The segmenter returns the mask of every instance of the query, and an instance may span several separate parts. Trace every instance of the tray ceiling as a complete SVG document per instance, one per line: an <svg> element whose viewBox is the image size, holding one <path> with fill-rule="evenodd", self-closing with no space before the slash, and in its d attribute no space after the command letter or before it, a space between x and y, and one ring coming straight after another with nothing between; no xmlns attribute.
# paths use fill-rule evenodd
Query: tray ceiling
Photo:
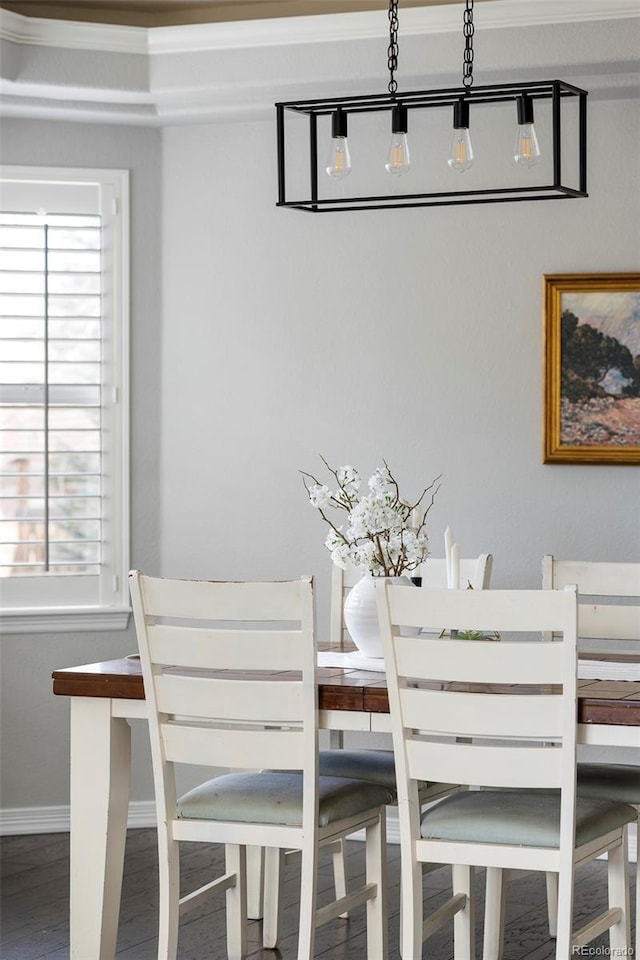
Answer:
<svg viewBox="0 0 640 960"><path fill-rule="evenodd" d="M180 0L80 0L0 0L0 7L30 17L149 27L266 19L387 9L388 0ZM403 7L438 6L461 1L454 0L400 0L400 14Z"/></svg>

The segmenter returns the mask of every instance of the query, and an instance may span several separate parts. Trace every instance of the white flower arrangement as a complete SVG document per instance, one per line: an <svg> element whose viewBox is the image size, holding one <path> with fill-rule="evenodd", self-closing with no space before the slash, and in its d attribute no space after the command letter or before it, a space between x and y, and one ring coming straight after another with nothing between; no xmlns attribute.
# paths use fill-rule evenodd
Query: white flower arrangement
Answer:
<svg viewBox="0 0 640 960"><path fill-rule="evenodd" d="M311 503L330 527L325 543L334 564L344 569L349 563L360 568L363 573L375 576L399 576L418 567L427 557L429 553L425 521L439 488L438 477L425 489L414 503L401 499L398 485L386 462L374 472L367 482L368 492L361 495L362 477L356 469L348 465L333 469L322 456L324 464L335 479L338 488L333 491L310 474L302 471L303 482ZM349 517L345 525L332 522L327 512L330 508L345 511ZM425 508L425 499L430 492L430 499Z"/></svg>

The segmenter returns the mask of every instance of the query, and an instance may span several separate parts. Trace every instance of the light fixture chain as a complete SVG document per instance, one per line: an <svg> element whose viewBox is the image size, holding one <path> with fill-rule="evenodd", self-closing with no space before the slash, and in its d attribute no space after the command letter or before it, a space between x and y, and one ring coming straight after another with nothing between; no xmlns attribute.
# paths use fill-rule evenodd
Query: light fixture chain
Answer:
<svg viewBox="0 0 640 960"><path fill-rule="evenodd" d="M474 32L473 13L474 0L466 0L466 4L464 14L463 34L465 38L465 45L463 61L463 74L462 83L465 88L470 88L473 82L473 62L474 58L473 41Z"/></svg>
<svg viewBox="0 0 640 960"><path fill-rule="evenodd" d="M389 8L388 12L389 24L388 68L390 77L388 85L388 90L391 95L395 94L397 90L397 82L395 78L395 73L398 67L398 56L399 50L397 38L398 28L398 0L389 0Z"/></svg>

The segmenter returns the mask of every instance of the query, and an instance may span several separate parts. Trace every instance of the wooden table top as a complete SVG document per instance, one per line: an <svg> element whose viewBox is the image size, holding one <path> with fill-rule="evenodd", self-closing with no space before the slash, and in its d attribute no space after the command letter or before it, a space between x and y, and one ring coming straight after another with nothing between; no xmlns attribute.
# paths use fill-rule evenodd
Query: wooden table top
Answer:
<svg viewBox="0 0 640 960"><path fill-rule="evenodd" d="M55 670L52 675L54 694L63 696L106 697L117 699L143 700L145 696L139 659L123 658ZM389 713L386 678L383 674L369 671L339 668L318 668L319 709L379 713ZM579 680L578 720L582 723L612 724L626 726L640 726L640 681Z"/></svg>

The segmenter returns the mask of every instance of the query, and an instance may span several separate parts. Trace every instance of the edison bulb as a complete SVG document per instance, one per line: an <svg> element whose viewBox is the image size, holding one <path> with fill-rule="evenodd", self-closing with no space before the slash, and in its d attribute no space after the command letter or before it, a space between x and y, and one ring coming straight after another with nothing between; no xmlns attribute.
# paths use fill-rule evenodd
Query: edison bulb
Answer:
<svg viewBox="0 0 640 960"><path fill-rule="evenodd" d="M402 175L409 171L410 167L410 152L406 133L393 133L391 139L390 145L385 166L388 173L397 176Z"/></svg>
<svg viewBox="0 0 640 960"><path fill-rule="evenodd" d="M514 157L515 162L524 167L530 167L539 161L541 153L534 126L534 118L533 101L528 93L524 92L517 98L517 120L518 124Z"/></svg>
<svg viewBox="0 0 640 960"><path fill-rule="evenodd" d="M334 179L340 180L348 176L351 170L351 164L347 136L347 115L342 108L338 107L331 117L331 141L328 161L325 172Z"/></svg>
<svg viewBox="0 0 640 960"><path fill-rule="evenodd" d="M392 115L392 135L385 168L391 175L399 176L405 174L410 168L410 154L407 136L408 124L408 112L405 104L399 103L393 106Z"/></svg>
<svg viewBox="0 0 640 960"><path fill-rule="evenodd" d="M344 179L351 171L351 166L350 155L347 138L345 137L336 137L331 140L330 152L326 169L326 173L334 179L339 180Z"/></svg>
<svg viewBox="0 0 640 960"><path fill-rule="evenodd" d="M469 131L469 100L465 97L459 97L454 104L453 115L453 137L448 162L450 168L458 172L464 172L472 166L474 156Z"/></svg>
<svg viewBox="0 0 640 960"><path fill-rule="evenodd" d="M514 158L515 162L524 167L531 167L539 161L541 153L535 129L533 123L527 123L518 125L514 153Z"/></svg>
<svg viewBox="0 0 640 960"><path fill-rule="evenodd" d="M454 129L448 164L451 169L462 173L472 167L474 155L468 128Z"/></svg>

